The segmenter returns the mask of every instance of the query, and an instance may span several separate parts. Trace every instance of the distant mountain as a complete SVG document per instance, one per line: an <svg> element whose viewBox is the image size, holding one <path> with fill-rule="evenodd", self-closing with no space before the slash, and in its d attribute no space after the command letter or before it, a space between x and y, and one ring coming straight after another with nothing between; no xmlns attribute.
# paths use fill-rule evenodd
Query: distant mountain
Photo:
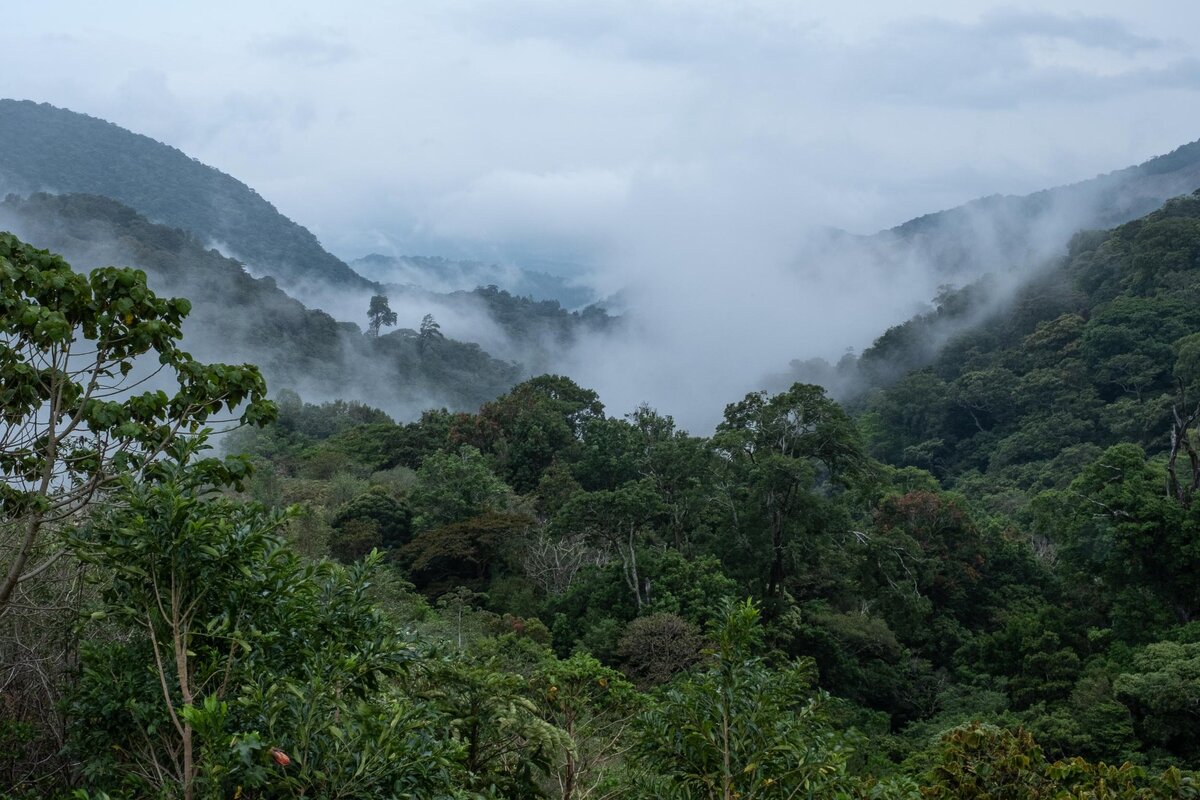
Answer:
<svg viewBox="0 0 1200 800"><path fill-rule="evenodd" d="M320 281L351 289L370 289L374 285L324 249L310 231L279 213L274 206L245 184L169 146L94 117L30 101L0 100L0 190L24 194L38 191L102 195L119 201L153 221L188 231L204 242L217 244L261 274L271 275L286 283Z"/></svg>
<svg viewBox="0 0 1200 800"><path fill-rule="evenodd" d="M426 314L431 314L447 334L464 340L479 342L492 356L521 363L531 374L562 371L570 361L572 348L588 335L614 330L622 322L595 304L576 311L567 311L557 300L538 300L514 294L495 285L479 286L468 291L434 292L415 285L384 284L383 291L402 324L414 324ZM366 307L366 296L354 308L357 313ZM342 319L348 313L343 302Z"/></svg>
<svg viewBox="0 0 1200 800"><path fill-rule="evenodd" d="M134 266L147 271L150 287L160 294L188 297L194 307L184 327L184 346L202 360L258 363L273 390L293 388L312 401L339 398L369 403L400 419L414 417L426 408L444 406L456 410L472 410L528 376L518 364L493 358L478 345L445 338L423 342L416 331L403 328L375 338L364 335L356 325L338 321L322 311L311 310L279 289L273 278L252 278L240 263L206 247L194 233L150 222L137 212L109 198L80 194L54 195L39 193L23 199L12 194L0 204L0 230L11 230L30 244L62 254L78 272L109 264Z"/></svg>
<svg viewBox="0 0 1200 800"><path fill-rule="evenodd" d="M512 265L422 256L390 256L373 253L350 262L350 266L358 273L379 283L402 286L414 286L437 292L451 292L485 286L494 285L520 297L527 297L537 300L554 300L567 309L580 309L596 300L594 293L587 288L572 284L566 279L560 276Z"/></svg>
<svg viewBox="0 0 1200 800"><path fill-rule="evenodd" d="M581 308L595 299L588 289L574 286L560 276L518 267L424 256L394 257L371 254L348 265L325 250L311 232L283 215L251 187L161 142L87 115L34 102L0 99L0 196L7 192L25 195L35 192L95 194L116 199L151 220L187 231L247 264L255 274L274 276L285 288L329 284L341 290L376 291L380 284L412 285L441 294L493 284L518 296L557 301L567 309Z"/></svg>
<svg viewBox="0 0 1200 800"><path fill-rule="evenodd" d="M1151 213L1169 199L1200 188L1200 139L1149 161L1087 180L1022 196L988 196L952 209L924 215L865 239L872 247L894 260L918 259L949 279L1017 269L1048 257L1062 255L1071 236L1081 229L1107 229Z"/></svg>

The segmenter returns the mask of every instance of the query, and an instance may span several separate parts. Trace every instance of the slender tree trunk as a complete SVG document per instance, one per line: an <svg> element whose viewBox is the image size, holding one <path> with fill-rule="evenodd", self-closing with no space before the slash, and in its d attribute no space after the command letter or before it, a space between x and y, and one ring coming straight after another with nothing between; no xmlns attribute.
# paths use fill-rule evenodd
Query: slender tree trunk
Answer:
<svg viewBox="0 0 1200 800"><path fill-rule="evenodd" d="M1178 386L1179 400L1173 406L1173 423L1171 432L1170 449L1167 467L1168 477L1168 491L1183 507L1188 507L1195 493L1200 487L1200 459L1191 440L1189 430L1200 417L1200 405L1188 412L1186 397L1182 382ZM1188 453L1191 475L1186 488L1179 482L1176 463L1181 448Z"/></svg>
<svg viewBox="0 0 1200 800"><path fill-rule="evenodd" d="M479 740L479 710L477 704L472 704L472 709L473 719L468 737L468 746L467 763L468 771L472 773L477 773L479 768L480 745Z"/></svg>
<svg viewBox="0 0 1200 800"><path fill-rule="evenodd" d="M722 731L722 757L723 761L722 778L722 792L723 800L734 800L735 796L734 792L731 759L730 724L730 700L728 688L723 686Z"/></svg>
<svg viewBox="0 0 1200 800"><path fill-rule="evenodd" d="M562 789L562 800L572 800L574 794L577 777L576 772L576 765L573 750L569 747L566 752L566 759ZM570 739L574 742L574 721L573 714L568 714L565 727L565 731Z"/></svg>
<svg viewBox="0 0 1200 800"><path fill-rule="evenodd" d="M630 575L639 614L643 606L643 599L641 591L641 585L638 572L635 545L635 527L631 522L629 533L628 544Z"/></svg>
<svg viewBox="0 0 1200 800"><path fill-rule="evenodd" d="M185 707L192 704L194 699L190 678L190 668L188 656L189 639L188 626L181 614L182 601L175 583L175 574L171 575L171 622L173 633L175 657L182 702ZM184 800L193 800L195 791L195 771L193 729L190 723L184 719L181 734L182 739L184 784L183 788Z"/></svg>
<svg viewBox="0 0 1200 800"><path fill-rule="evenodd" d="M43 512L33 508L30 512L30 519L13 561L0 586L0 617L7 609L13 593L21 580L23 571L43 523ZM48 495L53 479L58 446L58 432L55 426L55 419L58 413L58 402L52 402L50 407L45 458L45 464L36 496L44 498Z"/></svg>
<svg viewBox="0 0 1200 800"><path fill-rule="evenodd" d="M767 596L772 597L776 596L780 590L784 574L784 538L783 533L784 521L781 513L777 510L772 513L772 541L773 555L767 585Z"/></svg>

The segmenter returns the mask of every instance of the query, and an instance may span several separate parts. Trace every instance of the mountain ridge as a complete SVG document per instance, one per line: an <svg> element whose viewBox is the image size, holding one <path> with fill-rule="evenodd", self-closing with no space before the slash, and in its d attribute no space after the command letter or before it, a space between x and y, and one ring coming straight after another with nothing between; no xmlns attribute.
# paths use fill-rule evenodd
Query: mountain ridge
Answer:
<svg viewBox="0 0 1200 800"><path fill-rule="evenodd" d="M525 374L521 365L493 357L477 344L442 338L431 347L418 340L416 331L401 329L376 337L367 336L353 323L340 322L324 311L307 307L281 289L273 277L254 278L239 262L203 245L192 232L155 223L117 200L97 195L36 193L24 199L11 194L0 203L0 228L11 229L20 239L62 255L78 272L109 264L124 264L146 271L150 287L158 293L188 297L193 309L184 327L184 346L205 360L256 362L274 388L293 388L310 397L368 401L401 418L433 406L444 406L457 410L472 409L510 387Z"/></svg>
<svg viewBox="0 0 1200 800"><path fill-rule="evenodd" d="M188 230L205 240L223 246L258 274L272 275L287 285L311 282L382 292L385 284L406 282L371 278L325 250L310 231L282 214L251 187L167 144L96 117L30 100L0 99L0 189L28 194L37 190L110 196L155 221ZM1063 252L1068 238L1077 230L1110 228L1149 213L1169 199L1200 187L1200 143L1199 139L1136 165L1024 195L987 195L947 209L929 212L868 236L828 232L827 247L865 246L866 256L898 263L919 259L949 281L971 280L991 270L1010 270ZM581 297L558 276L547 277L516 266L503 282L492 279L508 268L429 256L402 256L389 266L410 265L462 284L478 271L482 287L494 282L517 295L536 294L576 308ZM353 262L386 269L372 254ZM456 284L448 290L471 288Z"/></svg>
<svg viewBox="0 0 1200 800"><path fill-rule="evenodd" d="M921 258L947 277L1000 269L1007 270L1064 252L1068 239L1079 230L1112 228L1154 212L1171 198L1188 194L1200 186L1200 139L1139 163L1082 180L1022 195L992 194L956 206L915 217L890 228L858 239L876 247L899 249L899 257Z"/></svg>
<svg viewBox="0 0 1200 800"><path fill-rule="evenodd" d="M0 185L10 192L29 194L39 191L109 196L152 220L188 231L229 248L234 256L251 264L255 270L286 281L317 280L363 289L377 287L323 248L313 233L281 213L249 185L169 145L96 117L30 100L0 99Z"/></svg>

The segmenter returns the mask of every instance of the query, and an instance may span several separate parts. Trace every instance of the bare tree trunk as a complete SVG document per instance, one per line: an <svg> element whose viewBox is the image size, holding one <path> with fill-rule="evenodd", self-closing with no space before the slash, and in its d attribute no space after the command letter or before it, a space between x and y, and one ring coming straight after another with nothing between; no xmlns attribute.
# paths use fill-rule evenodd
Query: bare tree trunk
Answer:
<svg viewBox="0 0 1200 800"><path fill-rule="evenodd" d="M1193 496L1200 485L1200 458L1191 440L1189 431L1200 416L1200 404L1188 411L1184 387L1181 380L1178 385L1179 401L1172 406L1173 421L1167 470L1168 474L1168 492L1184 507L1189 507ZM1187 452L1190 464L1191 476L1186 488L1179 482L1176 463L1181 448Z"/></svg>
<svg viewBox="0 0 1200 800"><path fill-rule="evenodd" d="M43 511L35 508L29 511L30 517L22 540L0 587L0 617L4 614L11 600L12 595L21 579L26 564L43 523ZM57 458L58 442L55 420L58 412L56 398L52 398L49 414L45 460L45 464L37 492L38 497L44 498L48 495L54 476L54 466Z"/></svg>
<svg viewBox="0 0 1200 800"><path fill-rule="evenodd" d="M639 577L637 563L635 543L636 525L631 522L630 526L628 540L628 558L627 563L629 584L633 592L639 613L640 613L644 603L641 590L641 583Z"/></svg>
<svg viewBox="0 0 1200 800"><path fill-rule="evenodd" d="M562 800L572 800L575 790L577 778L577 771L573 749L569 747L566 751L566 758L562 788ZM573 742L575 734L573 714L568 714L564 729Z"/></svg>
<svg viewBox="0 0 1200 800"><path fill-rule="evenodd" d="M780 511L776 510L772 514L772 545L773 551L772 562L769 573L766 594L770 597L777 595L780 589L784 575L784 552L783 519Z"/></svg>
<svg viewBox="0 0 1200 800"><path fill-rule="evenodd" d="M175 585L175 577L172 573L171 620L177 672L182 702L185 707L192 704L194 699L190 678L190 668L188 656L188 623L181 615L181 599ZM194 800L194 788L195 768L193 746L193 727L184 719L181 731L183 751L184 800Z"/></svg>

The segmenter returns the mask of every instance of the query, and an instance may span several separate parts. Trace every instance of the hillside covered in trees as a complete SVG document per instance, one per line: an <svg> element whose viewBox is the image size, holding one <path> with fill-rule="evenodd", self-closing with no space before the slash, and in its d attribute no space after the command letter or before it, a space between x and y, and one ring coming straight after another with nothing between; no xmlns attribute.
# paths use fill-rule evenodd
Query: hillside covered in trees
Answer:
<svg viewBox="0 0 1200 800"><path fill-rule="evenodd" d="M1155 211L1167 199L1193 191L1200 182L1200 141L1194 141L1142 163L1076 183L1020 196L993 195L975 200L958 207L921 216L868 238L869 244L897 261L916 258L951 280L982 272L1001 272L1056 255L1068 236L1083 228L1111 228Z"/></svg>
<svg viewBox="0 0 1200 800"><path fill-rule="evenodd" d="M97 118L41 103L0 98L0 193L27 195L39 192L98 195L116 200L151 221L188 232L207 248L217 246L248 265L256 275L271 275L287 290L300 285L312 289L379 290L383 284L414 286L443 293L496 284L515 295L557 301L572 309L586 306L593 299L586 290L571 286L562 277L516 267L415 256L397 258L372 254L348 264L325 250L312 232L279 212L271 203L246 184L170 146Z"/></svg>
<svg viewBox="0 0 1200 800"><path fill-rule="evenodd" d="M1068 253L998 306L982 284L943 294L935 311L892 330L841 369L860 388L842 405L812 383L730 399L712 436L681 431L665 408L607 409L598 394L562 375L542 375L495 393L474 412L433 408L404 423L365 402L306 402L302 393L267 391L254 368L199 364L174 348L188 305L156 299L133 273L101 269L85 279L60 260L5 236L0 242L5 424L2 558L10 576L0 588L0 656L7 680L0 720L0 783L14 796L331 797L784 798L1169 798L1197 796L1200 639L1197 565L1200 395L1195 294L1200 286L1200 196L1186 196L1112 231L1078 233ZM155 351L179 388L101 396L139 376L121 365ZM218 439L226 459L204 458L202 430L224 409L246 424ZM96 344L97 371L65 367L74 335ZM192 247L185 234L158 229L162 249Z"/></svg>
<svg viewBox="0 0 1200 800"><path fill-rule="evenodd" d="M944 302L937 312L889 331L858 361L862 371L879 386L862 399L865 426L876 433L873 454L892 463L923 467L952 487L976 487L996 496L1063 487L1072 467L1092 461L1106 448L1125 441L1156 455L1168 453L1176 440L1175 460L1189 452L1187 439L1177 427L1187 421L1198 399L1193 350L1200 319L1195 309L1197 287L1191 273L1200 263L1200 194L1170 200L1161 210L1107 232L1082 232L1073 238L1067 257L1017 292L1013 300L998 311L986 307L986 286L970 287ZM981 323L957 334L931 358L925 345L948 318L978 316L978 306L986 312ZM920 366L897 380L890 371L896 363Z"/></svg>
<svg viewBox="0 0 1200 800"><path fill-rule="evenodd" d="M154 221L188 231L205 243L218 242L260 271L286 281L309 280L369 289L374 285L324 249L311 232L279 213L274 206L247 185L167 145L97 118L44 104L0 98L0 191L24 194L43 192L92 194L113 198Z"/></svg>
<svg viewBox="0 0 1200 800"><path fill-rule="evenodd" d="M417 309L448 308L492 322L501 333L506 351L523 359L521 364L489 354L478 344L440 335L434 342L421 338L418 317L401 321L397 329L376 337L364 336L368 308L365 301L356 316L360 324L340 322L321 310L308 308L281 290L273 277L253 278L240 263L206 247L187 231L149 222L144 216L109 198L92 195L52 195L39 193L26 198L11 195L0 203L0 226L18 232L24 239L62 254L82 270L109 264L127 264L146 271L153 290L191 298L193 309L185 330L187 346L200 357L247 361L259 365L274 387L295 387L311 395L373 402L394 412L416 416L428 405L443 405L457 410L476 408L545 364L584 333L605 330L613 321L597 308L568 313L555 302L516 297L493 286L448 295L412 290L406 295L393 294L394 301L409 298Z"/></svg>

